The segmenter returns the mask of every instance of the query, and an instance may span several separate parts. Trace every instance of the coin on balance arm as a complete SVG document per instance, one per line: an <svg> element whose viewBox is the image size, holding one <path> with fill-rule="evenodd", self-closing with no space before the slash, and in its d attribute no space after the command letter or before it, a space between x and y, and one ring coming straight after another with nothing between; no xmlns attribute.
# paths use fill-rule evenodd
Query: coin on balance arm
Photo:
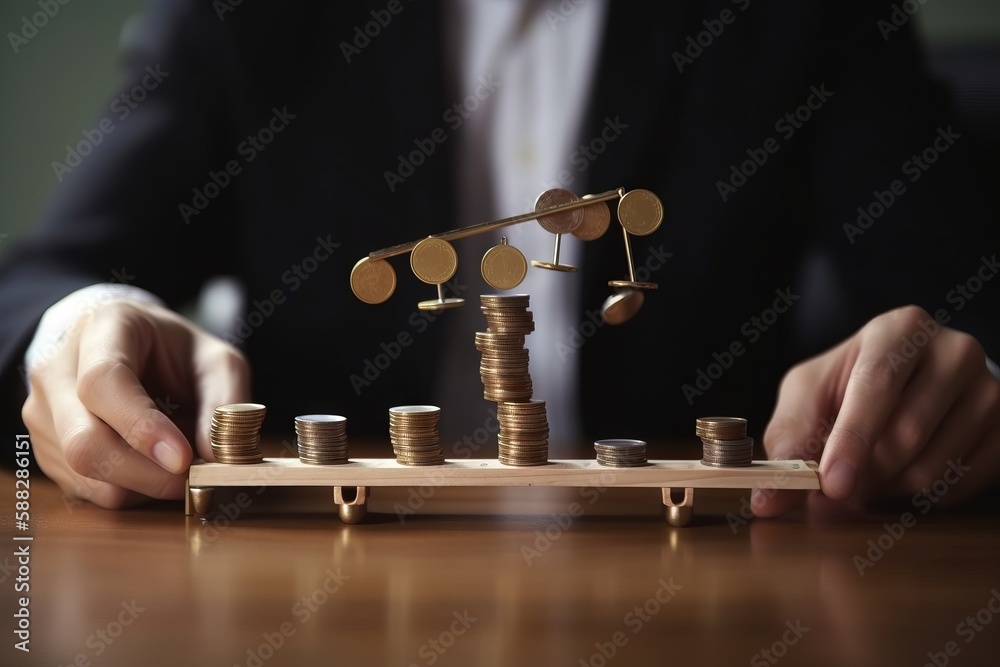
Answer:
<svg viewBox="0 0 1000 667"><path fill-rule="evenodd" d="M366 257L358 261L351 271L350 280L351 288L356 297L364 303L373 304L379 304L384 302L394 293L396 285L396 274L390 263L383 259L373 259Z"/></svg>
<svg viewBox="0 0 1000 667"><path fill-rule="evenodd" d="M580 227L584 219L583 207L567 211L562 211L538 216L537 220L542 228L555 235L553 257L552 263L533 259L530 264L535 267L564 272L576 272L576 266L560 263L560 254L561 236L566 233L570 233ZM558 206L580 201L578 197L568 190L557 188L544 191L536 200L535 211L539 212L551 207Z"/></svg>
<svg viewBox="0 0 1000 667"><path fill-rule="evenodd" d="M506 237L502 237L500 244L489 249L483 257L481 264L481 273L487 284L496 289L507 290L514 288L522 282L527 272L527 263L523 254L515 246L508 245Z"/></svg>
<svg viewBox="0 0 1000 667"><path fill-rule="evenodd" d="M571 233L581 225L584 219L584 212L582 207L577 209L540 216L538 220L540 226L547 231L554 234ZM536 200L535 207L536 212L547 208L571 203L580 200L577 196L565 189L556 188L542 192Z"/></svg>
<svg viewBox="0 0 1000 667"><path fill-rule="evenodd" d="M439 285L449 280L454 276L457 269L458 259L457 253L454 248L449 242L439 238L430 237L418 242L411 252L410 260L411 268L418 279L429 284Z"/></svg>
<svg viewBox="0 0 1000 667"><path fill-rule="evenodd" d="M618 218L625 230L636 236L644 236L654 233L660 226L663 219L663 208L660 200L652 191L641 189L628 191L621 199L618 205Z"/></svg>
<svg viewBox="0 0 1000 667"><path fill-rule="evenodd" d="M584 213L583 220L579 227L573 230L572 234L584 241L592 241L598 239L606 233L610 225L610 210L606 202L596 202L583 208ZM585 195L581 198L585 200L593 197L591 195Z"/></svg>

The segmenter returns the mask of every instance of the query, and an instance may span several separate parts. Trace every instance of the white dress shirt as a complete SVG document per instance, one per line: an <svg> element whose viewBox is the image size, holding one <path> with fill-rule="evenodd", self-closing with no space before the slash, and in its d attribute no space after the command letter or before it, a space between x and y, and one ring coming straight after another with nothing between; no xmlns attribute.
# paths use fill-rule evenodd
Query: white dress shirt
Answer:
<svg viewBox="0 0 1000 667"><path fill-rule="evenodd" d="M536 197L549 188L564 187L580 197L579 185L558 180L562 172L576 173L570 158L584 140L582 123L595 77L607 6L604 0L521 2L510 0L452 0L446 4L445 34L458 101L474 90L483 76L498 83L495 92L482 102L457 131L457 209L461 226L533 211ZM526 338L535 399L546 400L551 443L576 444L580 437L576 354L563 361L556 352L557 343L568 341L570 328L580 326L580 275L529 267L525 281L509 293L529 293L536 330ZM504 236L530 260L552 261L555 237L532 221L487 234L476 243L456 242L462 274L475 286L483 283L477 275L481 254ZM461 367L470 365L477 377L478 363L472 355L456 355L443 375L453 388L442 401L449 405L459 403L466 383L452 380L470 375ZM458 334L472 340L472 332L484 327L477 294L465 294L467 303L460 318L469 324L457 326ZM569 234L562 238L560 262L580 267L583 242ZM485 422L479 413L459 430L466 433Z"/></svg>

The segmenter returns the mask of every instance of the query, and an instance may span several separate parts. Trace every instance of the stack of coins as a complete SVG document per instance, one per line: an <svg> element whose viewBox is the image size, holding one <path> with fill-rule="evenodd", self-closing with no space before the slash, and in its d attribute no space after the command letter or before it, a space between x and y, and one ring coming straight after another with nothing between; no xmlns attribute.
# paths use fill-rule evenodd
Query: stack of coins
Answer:
<svg viewBox="0 0 1000 667"><path fill-rule="evenodd" d="M229 464L255 464L263 461L263 454L259 446L260 438L260 429L266 413L266 407L260 404L250 403L238 403L219 406L215 408L210 429L210 440L213 453L218 462Z"/></svg>
<svg viewBox="0 0 1000 667"><path fill-rule="evenodd" d="M348 463L347 422L345 417L338 415L313 414L295 417L295 428L299 458L303 463L321 465L334 465Z"/></svg>
<svg viewBox="0 0 1000 667"><path fill-rule="evenodd" d="M703 464L716 467L742 467L751 466L752 460L754 439L747 436L747 423L745 419L734 417L708 417L696 419L696 434L703 442Z"/></svg>
<svg viewBox="0 0 1000 667"><path fill-rule="evenodd" d="M533 390L525 339L534 329L533 317L529 309L529 296L525 294L511 295L481 295L481 309L487 319L487 332L476 332L475 340L476 348L482 352L480 372L484 388L484 399L498 403L497 415L499 424L498 447L500 462L507 465L522 466L539 465L548 462L548 426L545 401L531 401Z"/></svg>
<svg viewBox="0 0 1000 667"><path fill-rule="evenodd" d="M422 405L392 407L389 411L389 429L390 439L397 462L403 465L436 465L445 463L444 452L440 445L439 424L441 410L438 406Z"/></svg>
<svg viewBox="0 0 1000 667"><path fill-rule="evenodd" d="M597 461L600 465L611 467L637 467L647 465L646 449L648 444L644 441L631 439L607 439L594 441Z"/></svg>
<svg viewBox="0 0 1000 667"><path fill-rule="evenodd" d="M480 372L484 388L484 399L496 402L522 402L530 400L533 391L529 368L528 352L524 345L526 336L535 329L531 313L527 310L529 301L528 295L481 295L482 310L487 320L487 332L476 332L475 339L476 348L482 352Z"/></svg>
<svg viewBox="0 0 1000 667"><path fill-rule="evenodd" d="M548 460L548 428L546 406L544 401L535 400L527 402L498 402L497 416L500 426L498 438L499 461L504 464L515 466L529 466L546 464Z"/></svg>
<svg viewBox="0 0 1000 667"><path fill-rule="evenodd" d="M481 295L481 309L487 320L488 331L496 333L527 335L534 331L533 315L528 310L530 296L526 294L517 294L513 295Z"/></svg>

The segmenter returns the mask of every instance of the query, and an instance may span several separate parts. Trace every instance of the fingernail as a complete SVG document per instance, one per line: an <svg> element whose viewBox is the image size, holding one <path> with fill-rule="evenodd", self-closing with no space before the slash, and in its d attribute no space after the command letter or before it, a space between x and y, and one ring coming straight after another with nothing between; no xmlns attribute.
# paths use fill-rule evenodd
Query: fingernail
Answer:
<svg viewBox="0 0 1000 667"><path fill-rule="evenodd" d="M161 441L154 445L152 451L153 459L163 468L172 473L178 474L184 471L184 466L183 457L180 451L173 445L165 441Z"/></svg>
<svg viewBox="0 0 1000 667"><path fill-rule="evenodd" d="M847 498L851 496L855 488L857 475L855 466L849 462L844 460L838 460L832 464L825 476L828 484L836 493L841 498Z"/></svg>

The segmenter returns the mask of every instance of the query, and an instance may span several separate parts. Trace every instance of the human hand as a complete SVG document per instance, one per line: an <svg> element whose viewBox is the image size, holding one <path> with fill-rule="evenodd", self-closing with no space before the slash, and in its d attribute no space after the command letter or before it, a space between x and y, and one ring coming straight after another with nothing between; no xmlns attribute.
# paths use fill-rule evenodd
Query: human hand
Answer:
<svg viewBox="0 0 1000 667"><path fill-rule="evenodd" d="M817 459L822 492L831 499L861 501L881 497L908 497L930 492L939 506L956 505L1000 481L1000 382L988 371L982 346L972 336L938 324L930 314L913 305L881 314L840 345L792 368L782 380L775 409L763 437L769 459ZM756 516L778 516L801 500L802 495L791 491L757 490L750 504Z"/></svg>
<svg viewBox="0 0 1000 667"><path fill-rule="evenodd" d="M32 439L36 459L40 467L68 496L86 499L104 508L121 508L151 498L183 498L186 472L193 458L192 438L201 459L214 460L208 434L215 406L249 399L249 368L241 352L173 312L159 306L113 298L91 309L69 330L52 355L29 368L30 392L21 413Z"/></svg>

